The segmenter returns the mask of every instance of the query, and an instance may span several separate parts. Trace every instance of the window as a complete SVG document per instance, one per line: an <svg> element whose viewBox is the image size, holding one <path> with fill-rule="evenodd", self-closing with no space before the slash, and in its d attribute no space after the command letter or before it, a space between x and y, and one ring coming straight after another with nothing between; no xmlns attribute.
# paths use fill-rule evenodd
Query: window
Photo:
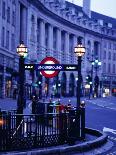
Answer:
<svg viewBox="0 0 116 155"><path fill-rule="evenodd" d="M116 50L116 44L113 45L113 50Z"/></svg>
<svg viewBox="0 0 116 155"><path fill-rule="evenodd" d="M45 24L45 42L46 48L48 45L48 26L49 28L48 24ZM50 35L50 34L49 33L49 35Z"/></svg>
<svg viewBox="0 0 116 155"><path fill-rule="evenodd" d="M1 40L1 46L4 47L5 39L5 29L6 28L2 27Z"/></svg>
<svg viewBox="0 0 116 155"><path fill-rule="evenodd" d="M31 17L31 40L34 41L35 41L35 18L33 14Z"/></svg>
<svg viewBox="0 0 116 155"><path fill-rule="evenodd" d="M10 23L10 7L8 7L7 10L7 22Z"/></svg>
<svg viewBox="0 0 116 155"><path fill-rule="evenodd" d="M69 37L69 52L72 53L73 51L73 36L71 34Z"/></svg>
<svg viewBox="0 0 116 155"><path fill-rule="evenodd" d="M115 61L116 59L116 53L113 53L113 61Z"/></svg>
<svg viewBox="0 0 116 155"><path fill-rule="evenodd" d="M15 3L15 0L12 0L12 2L15 6L16 1Z"/></svg>
<svg viewBox="0 0 116 155"><path fill-rule="evenodd" d="M55 27L53 30L53 48L56 49L57 41L57 32L56 34L57 30Z"/></svg>
<svg viewBox="0 0 116 155"><path fill-rule="evenodd" d="M110 73L111 66L112 65L108 64L108 73Z"/></svg>
<svg viewBox="0 0 116 155"><path fill-rule="evenodd" d="M9 31L7 31L6 34L6 48L9 49Z"/></svg>
<svg viewBox="0 0 116 155"><path fill-rule="evenodd" d="M5 2L3 0L2 7L2 18L5 19Z"/></svg>
<svg viewBox="0 0 116 155"><path fill-rule="evenodd" d="M115 64L113 64L113 73L115 73Z"/></svg>
<svg viewBox="0 0 116 155"><path fill-rule="evenodd" d="M108 55L108 59L111 60L111 52L109 52Z"/></svg>
<svg viewBox="0 0 116 155"><path fill-rule="evenodd" d="M12 14L12 25L15 26L15 11L13 11Z"/></svg>
<svg viewBox="0 0 116 155"><path fill-rule="evenodd" d="M106 63L103 63L103 72L106 73Z"/></svg>
<svg viewBox="0 0 116 155"><path fill-rule="evenodd" d="M103 59L106 59L106 51L104 51Z"/></svg>
<svg viewBox="0 0 116 155"><path fill-rule="evenodd" d="M65 33L63 31L61 34L61 50L64 51L65 47Z"/></svg>
<svg viewBox="0 0 116 155"><path fill-rule="evenodd" d="M15 41L14 34L12 34L11 39L11 50L14 51L15 49Z"/></svg>
<svg viewBox="0 0 116 155"><path fill-rule="evenodd" d="M105 40L104 44L104 48L107 48L107 42Z"/></svg>
<svg viewBox="0 0 116 155"><path fill-rule="evenodd" d="M38 18L37 23L37 42L39 46L40 42L40 36L41 38L40 33L41 35L40 28L40 20Z"/></svg>
<svg viewBox="0 0 116 155"><path fill-rule="evenodd" d="M111 45L112 46L110 41L109 44L109 49L111 49Z"/></svg>

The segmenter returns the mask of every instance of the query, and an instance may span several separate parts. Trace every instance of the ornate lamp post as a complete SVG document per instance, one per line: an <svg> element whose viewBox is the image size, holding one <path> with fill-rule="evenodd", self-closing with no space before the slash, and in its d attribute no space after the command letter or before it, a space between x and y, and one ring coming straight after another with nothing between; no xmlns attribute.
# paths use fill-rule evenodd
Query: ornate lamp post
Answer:
<svg viewBox="0 0 116 155"><path fill-rule="evenodd" d="M85 110L83 110L83 117L81 119L81 124L80 121L80 115L81 103L80 99L81 95L81 84L82 80L81 71L81 65L82 59L81 59L82 57L85 53L85 48L82 44L80 39L79 42L77 46L76 45L74 53L77 55L78 59L78 73L77 88L77 105L76 107L77 111L76 120L76 124L75 133L77 137L83 137L84 139L85 135Z"/></svg>
<svg viewBox="0 0 116 155"><path fill-rule="evenodd" d="M28 51L27 53L27 48L22 41L21 43L17 48L17 52L20 58L19 59L19 90L17 104L17 114L23 114L23 108L25 104L26 100L25 102L24 95L24 88L25 74L24 76L25 72L24 66L25 56L26 58Z"/></svg>
<svg viewBox="0 0 116 155"><path fill-rule="evenodd" d="M74 54L75 53L77 55L78 59L78 74L77 87L77 109L81 108L80 107L80 99L81 93L80 95L81 89L81 84L82 80L81 71L81 63L82 59L81 59L83 55L84 57L85 52L85 48L82 44L80 40L79 43L75 48Z"/></svg>

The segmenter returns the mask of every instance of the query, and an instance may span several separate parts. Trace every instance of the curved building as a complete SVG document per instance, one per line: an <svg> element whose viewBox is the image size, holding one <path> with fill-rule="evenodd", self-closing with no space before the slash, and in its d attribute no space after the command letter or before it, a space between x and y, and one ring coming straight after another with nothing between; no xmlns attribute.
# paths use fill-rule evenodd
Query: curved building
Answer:
<svg viewBox="0 0 116 155"><path fill-rule="evenodd" d="M96 74L99 78L99 88L98 86L99 96L106 92L107 96L112 90L116 88L116 19L111 18L97 13L90 10L90 0L83 0L83 7L77 6L73 4L63 0L37 0L31 1L28 2L30 3L28 11L28 45L29 49L33 56L31 57L32 61L39 62L47 56L51 56L56 58L61 64L77 64L77 59L74 53L74 48L78 42L78 38L82 38L83 45L86 47L86 53L83 59L82 64L82 95L87 95L89 91L89 87L88 82L86 77L89 75L92 76L93 88L95 90L95 80ZM76 95L76 88L77 72L60 72L57 78L51 79L46 79L42 77L40 84L44 88L41 90L47 90L49 94L60 94L64 96L72 96ZM97 62L96 59L101 62L101 67L99 64L95 64L95 66L92 66L93 62ZM35 80L39 81L38 74ZM34 50L34 55L32 54Z"/></svg>

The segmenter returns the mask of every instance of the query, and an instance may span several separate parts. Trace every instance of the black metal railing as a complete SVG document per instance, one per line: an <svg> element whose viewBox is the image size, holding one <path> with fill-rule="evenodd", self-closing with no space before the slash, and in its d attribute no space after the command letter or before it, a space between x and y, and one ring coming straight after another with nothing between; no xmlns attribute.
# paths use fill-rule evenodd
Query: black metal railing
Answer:
<svg viewBox="0 0 116 155"><path fill-rule="evenodd" d="M85 134L84 132L85 128L83 121L85 113L85 109L83 108L78 111L79 112L75 111L67 113L50 113L42 114L36 115L38 114L28 115L20 115L14 114L10 112L0 112L0 151L17 150L22 150L36 148L40 148L45 147L58 145L68 143L72 143L76 140L80 138L84 138ZM82 128L78 129L77 123L78 121L78 117ZM19 124L17 126L17 117L21 117L22 118Z"/></svg>

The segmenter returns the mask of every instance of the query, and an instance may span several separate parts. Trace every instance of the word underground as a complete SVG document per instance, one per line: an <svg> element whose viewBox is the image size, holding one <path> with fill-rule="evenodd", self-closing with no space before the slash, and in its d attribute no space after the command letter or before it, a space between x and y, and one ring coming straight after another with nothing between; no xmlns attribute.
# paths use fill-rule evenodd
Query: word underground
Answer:
<svg viewBox="0 0 116 155"><path fill-rule="evenodd" d="M51 70L49 71L56 70L62 70L63 66L62 68L62 65L57 65L53 64L55 65L39 65L37 69L40 70Z"/></svg>

